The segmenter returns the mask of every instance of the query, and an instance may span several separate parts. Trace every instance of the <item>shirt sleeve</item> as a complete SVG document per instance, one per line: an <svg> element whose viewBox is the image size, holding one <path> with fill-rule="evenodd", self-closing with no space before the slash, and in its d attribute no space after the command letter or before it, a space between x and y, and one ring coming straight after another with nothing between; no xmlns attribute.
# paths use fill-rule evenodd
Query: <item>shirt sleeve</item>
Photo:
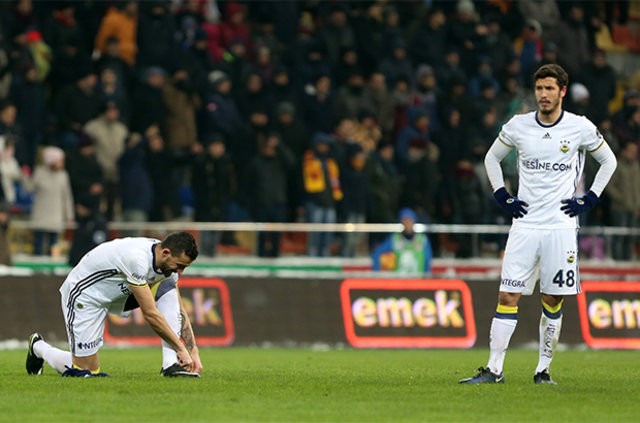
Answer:
<svg viewBox="0 0 640 423"><path fill-rule="evenodd" d="M612 176L617 166L617 159L607 143L603 140L601 145L595 150L591 152L591 155L599 162L600 166L595 176L591 189L596 195L601 196L601 195Z"/></svg>
<svg viewBox="0 0 640 423"><path fill-rule="evenodd" d="M500 163L509 153L511 151L511 147L504 143L498 136L486 154L484 162L486 171L493 190L494 192L504 186L504 179L502 169Z"/></svg>
<svg viewBox="0 0 640 423"><path fill-rule="evenodd" d="M130 252L122 257L119 270L125 275L129 284L137 286L143 286L147 284L146 276L149 270L148 257L144 254L132 254Z"/></svg>
<svg viewBox="0 0 640 423"><path fill-rule="evenodd" d="M598 130L596 126L590 121L587 118L583 117L584 123L582 126L581 137L581 147L591 153L595 152L605 144L606 144L604 138Z"/></svg>

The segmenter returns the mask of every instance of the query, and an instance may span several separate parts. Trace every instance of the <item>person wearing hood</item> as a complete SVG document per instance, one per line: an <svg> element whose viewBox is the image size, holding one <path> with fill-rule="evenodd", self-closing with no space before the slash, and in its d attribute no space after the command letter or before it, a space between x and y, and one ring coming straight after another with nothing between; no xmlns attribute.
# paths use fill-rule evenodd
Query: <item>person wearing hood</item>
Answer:
<svg viewBox="0 0 640 423"><path fill-rule="evenodd" d="M330 155L330 148L335 139L326 133L318 132L313 135L310 149L305 154L303 161L303 180L305 193L307 198L306 203L307 221L314 224L319 223L336 223L336 204L343 199L343 193L340 181L340 171L337 163ZM329 257L329 251L332 234L328 232L310 232L308 240L308 255L313 256Z"/></svg>
<svg viewBox="0 0 640 423"><path fill-rule="evenodd" d="M377 271L391 271L406 275L419 276L431 274L431 265L433 254L430 241L425 233L416 233L413 228L417 218L415 212L409 208L404 208L400 210L398 218L403 227L402 232L390 234L372 253L372 270Z"/></svg>

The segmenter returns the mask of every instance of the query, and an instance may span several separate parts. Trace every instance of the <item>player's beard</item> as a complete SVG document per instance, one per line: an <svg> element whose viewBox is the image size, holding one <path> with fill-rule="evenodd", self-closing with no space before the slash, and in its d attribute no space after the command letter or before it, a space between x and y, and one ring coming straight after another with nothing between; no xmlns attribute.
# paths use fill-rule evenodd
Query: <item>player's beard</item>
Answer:
<svg viewBox="0 0 640 423"><path fill-rule="evenodd" d="M556 111L558 110L560 103L559 101L548 101L548 104L547 102L548 107L547 108L543 108L539 101L538 104L538 109L539 113L543 115L548 116L552 114Z"/></svg>

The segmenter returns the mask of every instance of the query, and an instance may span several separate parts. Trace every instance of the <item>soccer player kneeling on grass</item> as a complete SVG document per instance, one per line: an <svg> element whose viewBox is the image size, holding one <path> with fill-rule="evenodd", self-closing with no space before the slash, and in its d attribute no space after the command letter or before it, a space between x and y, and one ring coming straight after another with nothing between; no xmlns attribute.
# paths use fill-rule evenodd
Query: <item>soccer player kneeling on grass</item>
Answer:
<svg viewBox="0 0 640 423"><path fill-rule="evenodd" d="M198 377L202 367L191 323L182 303L177 286L179 276L197 258L198 250L193 236L186 232L177 232L168 235L164 240L145 238L128 238L116 239L99 245L85 255L71 271L60 288L62 309L65 321L70 351L63 351L48 344L38 332L30 335L26 365L27 374L42 374L44 361L63 376L78 377L108 376L100 370L98 351L103 343L104 327L108 312L127 316L132 309L139 307L146 321L162 340L163 363L161 372L163 376Z"/></svg>
<svg viewBox="0 0 640 423"><path fill-rule="evenodd" d="M534 87L538 110L515 116L506 123L486 155L485 166L497 202L514 219L505 249L497 308L490 329L490 356L486 368L479 368L479 374L459 381L466 384L504 383L503 364L510 339L516 327L518 315L518 302L521 295L532 295L539 273L542 308L540 331L539 361L533 379L536 384L555 384L548 371L561 331L563 297L580 293L577 239L578 215L593 208L616 168L615 156L597 129L587 118L562 110L562 102L567 90L568 76L562 68L554 63L540 67L534 74ZM505 187L500 163L513 148L517 149L519 164L519 187L517 196L511 195ZM585 195L576 197L576 189L583 170L585 151L589 153L601 164L592 185Z"/></svg>

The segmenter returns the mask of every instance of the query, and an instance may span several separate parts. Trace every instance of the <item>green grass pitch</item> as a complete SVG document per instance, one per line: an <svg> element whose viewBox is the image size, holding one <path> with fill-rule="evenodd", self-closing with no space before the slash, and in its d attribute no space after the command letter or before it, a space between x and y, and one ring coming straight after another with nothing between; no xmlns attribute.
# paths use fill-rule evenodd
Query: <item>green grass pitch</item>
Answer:
<svg viewBox="0 0 640 423"><path fill-rule="evenodd" d="M28 376L24 369L25 350L0 351L0 422L224 422L228 421L313 422L450 422L493 421L618 422L640 420L640 361L637 351L564 351L557 354L552 370L557 386L533 385L532 378L538 352L530 350L512 350L508 353L505 371L506 385L476 386L458 385L458 379L472 375L477 367L486 363L487 350L334 350L233 348L225 349L203 349L201 353L205 368L200 379L167 379L159 376L160 353L158 349L104 349L101 353L102 369L112 376L102 379L62 379L49 366L41 376Z"/></svg>

